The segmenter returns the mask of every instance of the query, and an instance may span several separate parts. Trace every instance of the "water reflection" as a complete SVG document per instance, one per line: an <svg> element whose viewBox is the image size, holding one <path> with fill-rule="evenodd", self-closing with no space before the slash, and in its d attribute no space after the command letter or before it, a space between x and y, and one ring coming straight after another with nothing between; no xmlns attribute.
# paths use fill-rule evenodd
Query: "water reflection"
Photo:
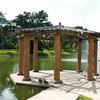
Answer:
<svg viewBox="0 0 100 100"><path fill-rule="evenodd" d="M70 59L62 59L62 61L63 61L76 62L77 64L77 58L72 58ZM87 63L87 59L82 59L81 62L83 63Z"/></svg>
<svg viewBox="0 0 100 100"><path fill-rule="evenodd" d="M42 92L40 91L44 89L45 88L35 87L25 86L15 85L13 84L9 77L10 74L16 72L18 69L18 57L16 56L11 57L9 56L0 56L0 100L25 100L30 97L40 92ZM63 58L62 56L62 68L65 69L74 70L76 69L76 54L73 55L69 57L65 57ZM41 70L44 69L46 70L51 69L49 70L53 69L54 62L54 58L52 57L46 57L48 58L44 57L46 58L42 57L43 58L39 57L39 66ZM82 67L83 65L82 69L85 70L86 70L87 63L83 58L82 63ZM31 62L31 68L32 70L32 66L33 66ZM75 59L73 59L74 57Z"/></svg>
<svg viewBox="0 0 100 100"><path fill-rule="evenodd" d="M0 100L25 100L30 97L38 93L45 88L32 87L24 86L14 85L10 79L9 76L10 74L17 71L18 69L18 59L17 61L18 57L16 56L12 57L6 56L0 56Z"/></svg>
<svg viewBox="0 0 100 100"><path fill-rule="evenodd" d="M11 88L7 88L5 89L1 92L0 99L1 100L17 100L17 99L14 95L10 89Z"/></svg>

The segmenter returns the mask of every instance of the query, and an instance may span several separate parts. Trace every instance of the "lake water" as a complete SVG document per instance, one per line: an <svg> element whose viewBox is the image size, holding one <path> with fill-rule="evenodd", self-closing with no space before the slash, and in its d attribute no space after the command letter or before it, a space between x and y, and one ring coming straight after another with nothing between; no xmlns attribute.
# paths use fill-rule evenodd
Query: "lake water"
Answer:
<svg viewBox="0 0 100 100"><path fill-rule="evenodd" d="M35 95L45 89L45 88L36 87L24 86L18 85L14 85L12 81L10 80L9 76L10 74L18 71L18 57L17 55L15 56L0 56L0 100L27 100L27 98L29 98L34 95ZM62 61L61 66L62 64L62 69L69 70L74 70L76 69L77 55L76 53L75 53L70 56L64 57L62 57ZM49 70L53 69L54 59L54 57L39 57L39 69L42 70ZM84 72L87 68L87 45L86 40L84 43L83 41L82 48L82 70L84 70ZM32 54L31 56L31 62L30 69L32 69L32 64L33 66L32 62L33 61L32 59Z"/></svg>
<svg viewBox="0 0 100 100"><path fill-rule="evenodd" d="M35 87L24 86L18 85L14 85L10 79L9 76L10 74L17 71L18 69L18 57L16 56L11 57L9 56L0 56L0 100L25 100L30 97L40 92L42 92L40 91L44 89L45 88Z"/></svg>
<svg viewBox="0 0 100 100"><path fill-rule="evenodd" d="M18 71L18 56L12 56L14 57L6 56L0 56L0 100L25 100L30 97L40 92L42 92L40 91L44 89L45 88L36 87L24 86L18 85L14 85L10 79L9 76L10 74ZM71 70L75 70L76 68L76 56L74 53L74 55L67 57L62 57L62 68L64 69ZM53 57L40 57L39 60L39 65L41 70L45 70L44 69L46 70L51 69L49 70L53 69ZM86 59L82 59L82 69L85 70L86 70L87 66L87 61ZM31 62L31 66L32 68L32 64Z"/></svg>

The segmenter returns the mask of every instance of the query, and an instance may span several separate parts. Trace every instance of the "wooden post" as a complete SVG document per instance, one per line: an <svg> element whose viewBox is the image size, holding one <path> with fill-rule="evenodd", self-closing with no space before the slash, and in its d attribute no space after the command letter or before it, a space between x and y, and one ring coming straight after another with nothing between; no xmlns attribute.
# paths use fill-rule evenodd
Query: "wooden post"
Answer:
<svg viewBox="0 0 100 100"><path fill-rule="evenodd" d="M93 36L89 36L88 39L88 46L89 44L88 53L89 53L88 56L88 64L87 77L88 80L93 80L93 74L95 66L94 57L95 59L94 54L95 51L94 46L95 42L94 41L95 37Z"/></svg>
<svg viewBox="0 0 100 100"><path fill-rule="evenodd" d="M23 73L24 71L23 75L24 73L24 79L22 80L26 81L29 81L30 80L29 76L29 72L30 62L30 37L26 35L24 37L24 66Z"/></svg>
<svg viewBox="0 0 100 100"><path fill-rule="evenodd" d="M57 32L55 35L55 56L54 69L54 79L55 83L61 83L60 76L61 62L61 36L60 32Z"/></svg>
<svg viewBox="0 0 100 100"><path fill-rule="evenodd" d="M36 39L38 38L34 39L34 54L33 52L34 57L33 61L34 63L33 68L34 72L39 72L38 63L38 39Z"/></svg>
<svg viewBox="0 0 100 100"><path fill-rule="evenodd" d="M19 71L18 75L23 75L23 62L24 50L23 52L24 48L24 43L23 45L24 41L23 37L20 37L19 40Z"/></svg>
<svg viewBox="0 0 100 100"><path fill-rule="evenodd" d="M81 52L82 44L82 40L80 39L78 39L77 44L77 72L81 72Z"/></svg>
<svg viewBox="0 0 100 100"><path fill-rule="evenodd" d="M98 75L97 72L97 40L95 38L94 43L94 72L93 72L95 76Z"/></svg>

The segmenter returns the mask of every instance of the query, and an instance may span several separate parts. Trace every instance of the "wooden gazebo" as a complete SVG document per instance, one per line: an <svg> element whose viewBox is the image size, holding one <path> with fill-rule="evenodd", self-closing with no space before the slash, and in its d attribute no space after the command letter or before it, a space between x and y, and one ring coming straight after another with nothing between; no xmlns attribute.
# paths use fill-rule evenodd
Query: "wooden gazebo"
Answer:
<svg viewBox="0 0 100 100"><path fill-rule="evenodd" d="M100 36L100 33L92 31L87 30L75 29L77 28L63 26L59 24L58 26L50 26L34 28L18 29L15 31L15 35L19 37L19 73L17 74L22 75L23 75L23 80L28 81L26 80L30 80L29 72L30 60L30 41L33 40L34 42L33 50L34 52L34 59L33 70L34 72L38 72L39 71L38 60L38 42L40 38L41 40L41 35L45 34L48 37L53 36L54 40L55 48L54 67L54 81L58 82L62 81L60 79L61 59L61 37L68 39L69 36L77 42L77 67L76 71L79 72L81 71L81 48L82 40L86 39L88 42L88 62L87 75L87 79L90 80L93 78L93 75L97 75L97 41Z"/></svg>

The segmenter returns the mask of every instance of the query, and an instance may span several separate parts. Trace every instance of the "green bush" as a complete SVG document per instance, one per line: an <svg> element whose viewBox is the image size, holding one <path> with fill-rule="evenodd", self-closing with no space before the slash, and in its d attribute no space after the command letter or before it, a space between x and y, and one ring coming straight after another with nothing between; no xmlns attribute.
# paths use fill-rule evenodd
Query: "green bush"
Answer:
<svg viewBox="0 0 100 100"><path fill-rule="evenodd" d="M42 51L39 51L38 54L40 56L48 56L48 54Z"/></svg>
<svg viewBox="0 0 100 100"><path fill-rule="evenodd" d="M43 53L49 55L49 52L46 48L45 50L44 48Z"/></svg>
<svg viewBox="0 0 100 100"><path fill-rule="evenodd" d="M51 55L54 55L54 51L49 51L50 56Z"/></svg>

